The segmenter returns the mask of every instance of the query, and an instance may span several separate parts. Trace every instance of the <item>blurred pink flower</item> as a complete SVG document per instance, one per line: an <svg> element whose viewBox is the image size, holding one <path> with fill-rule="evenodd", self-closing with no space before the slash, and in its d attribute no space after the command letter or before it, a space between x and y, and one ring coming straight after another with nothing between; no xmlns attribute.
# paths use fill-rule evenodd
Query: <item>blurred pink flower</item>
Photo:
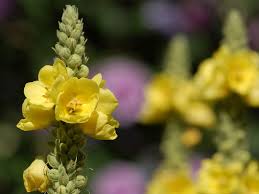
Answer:
<svg viewBox="0 0 259 194"><path fill-rule="evenodd" d="M258 37L259 31L259 18L254 18L256 19L253 19L250 23L248 28L249 40L252 48L258 50L259 48L259 35Z"/></svg>
<svg viewBox="0 0 259 194"><path fill-rule="evenodd" d="M122 127L127 127L133 123L137 120L141 105L143 103L144 93L144 86L148 79L149 75L149 71L144 65L137 61L130 59L122 57L112 57L103 61L96 66L96 72L102 73L103 77L106 81L107 86L115 95L118 99L119 105L117 109L114 114L115 118L119 120Z"/></svg>
<svg viewBox="0 0 259 194"><path fill-rule="evenodd" d="M14 0L0 0L0 22L6 19L6 16L7 18L10 14L14 6L15 2Z"/></svg>
<svg viewBox="0 0 259 194"><path fill-rule="evenodd" d="M95 194L144 194L145 186L145 176L143 170L134 164L126 162L114 162L101 170L99 170L93 179L93 181L91 185L92 193Z"/></svg>

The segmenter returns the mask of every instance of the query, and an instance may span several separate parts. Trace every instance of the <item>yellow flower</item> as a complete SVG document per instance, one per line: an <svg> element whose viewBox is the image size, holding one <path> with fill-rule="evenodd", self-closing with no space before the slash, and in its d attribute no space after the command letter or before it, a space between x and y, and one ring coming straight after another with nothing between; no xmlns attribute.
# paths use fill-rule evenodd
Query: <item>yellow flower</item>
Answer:
<svg viewBox="0 0 259 194"><path fill-rule="evenodd" d="M171 110L171 106L172 90L171 85L172 81L168 75L163 74L159 74L154 77L146 88L145 91L145 100L144 105L140 114L140 120L145 123L152 123L164 121L169 115L169 113Z"/></svg>
<svg viewBox="0 0 259 194"><path fill-rule="evenodd" d="M113 93L109 90L105 88L104 89L105 82L102 78L101 74L97 74L92 80L96 82L100 88L99 101L95 111L93 113L90 118L87 122L81 124L80 126L85 134L94 138L104 140L113 140L117 138L117 136L115 128L119 128L119 123L111 116L114 111L118 105L118 102L116 98Z"/></svg>
<svg viewBox="0 0 259 194"><path fill-rule="evenodd" d="M238 162L233 161L232 163L228 163L224 164L214 159L209 159L203 161L199 174L198 187L199 185L200 193L209 194L232 194L240 191L240 178L243 168L242 164Z"/></svg>
<svg viewBox="0 0 259 194"><path fill-rule="evenodd" d="M242 177L241 178L243 190L242 189L242 194L259 194L259 167L257 162L253 161L251 162L250 162L245 170L245 171Z"/></svg>
<svg viewBox="0 0 259 194"><path fill-rule="evenodd" d="M172 104L174 108L182 117L186 122L190 124L195 126L206 127L210 127L214 124L215 120L215 116L214 113L210 107L206 102L202 101L198 88L190 81L185 81L181 82L178 82L178 86L174 88L174 93L172 99Z"/></svg>
<svg viewBox="0 0 259 194"><path fill-rule="evenodd" d="M202 135L199 129L195 128L190 128L186 129L183 133L181 137L181 140L182 144L186 146L187 147L192 147L196 145L201 141Z"/></svg>
<svg viewBox="0 0 259 194"><path fill-rule="evenodd" d="M209 105L203 102L199 101L195 102L194 100L194 102L190 102L190 103L186 109L182 112L182 115L185 121L195 126L206 127L212 127L215 123L216 120L215 115L213 111Z"/></svg>
<svg viewBox="0 0 259 194"><path fill-rule="evenodd" d="M36 105L48 110L53 108L55 104L56 95L58 94L58 90L60 87L61 83L68 79L68 76L66 68L64 64L60 59L56 59L53 65L48 65L44 66L39 72L39 76L38 74L39 81L30 82L26 84L24 89L24 93L30 104Z"/></svg>
<svg viewBox="0 0 259 194"><path fill-rule="evenodd" d="M259 58L257 54L249 50L242 50L232 54L228 64L228 83L230 88L235 92L241 95L245 95L249 92L253 85L256 79L257 74L257 70L259 63Z"/></svg>
<svg viewBox="0 0 259 194"><path fill-rule="evenodd" d="M18 128L25 131L36 130L46 128L50 126L54 119L54 110L52 109L48 110L44 109L40 106L34 105L29 103L28 99L25 99L22 107L23 117L24 115L25 119L21 119L17 125L17 129Z"/></svg>
<svg viewBox="0 0 259 194"><path fill-rule="evenodd" d="M48 167L47 166L43 160L39 159L35 159L32 163L23 173L23 175L24 185L27 192L39 191L39 192L43 193L47 191L48 183L49 182L46 174L47 174Z"/></svg>
<svg viewBox="0 0 259 194"><path fill-rule="evenodd" d="M210 58L202 62L194 78L194 82L197 86L201 92L201 96L206 100L215 100L223 98L227 96L229 92L228 88L226 75L227 71L227 69L225 63L228 59L229 53L226 47L222 47L214 54L213 58Z"/></svg>
<svg viewBox="0 0 259 194"><path fill-rule="evenodd" d="M188 173L184 171L178 170L180 171L175 170L161 169L159 169L155 174L149 185L148 185L146 194L197 194L194 184L191 179Z"/></svg>
<svg viewBox="0 0 259 194"><path fill-rule="evenodd" d="M57 120L63 121L67 123L83 123L89 120L91 114L95 111L99 98L99 88L97 84L92 80L85 78L79 78L73 77L66 81L62 86L58 95L55 109L55 115Z"/></svg>
<svg viewBox="0 0 259 194"><path fill-rule="evenodd" d="M249 105L254 107L258 107L259 105L259 73L257 73L257 74L256 78L257 77L248 93L244 97L245 100L248 104Z"/></svg>

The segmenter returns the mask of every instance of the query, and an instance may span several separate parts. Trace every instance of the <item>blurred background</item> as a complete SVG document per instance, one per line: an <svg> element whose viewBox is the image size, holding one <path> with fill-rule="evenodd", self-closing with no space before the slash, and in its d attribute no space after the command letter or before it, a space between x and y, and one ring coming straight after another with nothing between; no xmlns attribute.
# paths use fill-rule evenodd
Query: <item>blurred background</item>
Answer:
<svg viewBox="0 0 259 194"><path fill-rule="evenodd" d="M79 7L80 16L84 19L86 36L88 39L86 52L90 59L88 63L91 76L97 72L102 72L108 86L115 94L119 100L120 105L114 116L120 121L121 125L118 131L119 138L113 142L89 140L86 148L88 155L88 160L86 172L90 178L88 190L93 194L144 194L145 185L161 159L159 148L159 143L164 129L163 125L144 126L138 123L137 117L143 102L143 88L153 74L161 69L165 51L171 38L179 32L185 33L190 39L193 65L193 72L195 72L198 64L204 59L210 56L220 43L223 18L231 7L239 8L245 17L251 46L255 50L259 50L259 0L227 0L223 1L211 0L97 0L76 0L72 1L54 0L0 0L0 54L1 58L0 67L0 90L2 94L0 98L1 113L0 128L0 193L17 194L25 193L22 178L23 170L34 160L35 155L48 153L47 141L49 135L47 131L25 132L18 130L15 126L21 116L21 106L24 98L23 89L25 83L36 79L38 70L44 65L52 63L54 55L52 48L56 42L56 30L65 4L74 4ZM254 123L259 115L257 110L251 110L249 133L251 149L254 157L259 157L258 141L259 131ZM192 160L196 168L201 153L211 153L215 148L205 137L201 144L195 148L196 154Z"/></svg>

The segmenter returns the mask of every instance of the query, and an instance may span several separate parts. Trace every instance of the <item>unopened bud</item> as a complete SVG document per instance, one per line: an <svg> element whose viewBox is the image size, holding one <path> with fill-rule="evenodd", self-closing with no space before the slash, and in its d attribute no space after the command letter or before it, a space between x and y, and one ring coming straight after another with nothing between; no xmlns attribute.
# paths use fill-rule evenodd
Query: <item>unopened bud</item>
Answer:
<svg viewBox="0 0 259 194"><path fill-rule="evenodd" d="M73 173L71 172L75 171L76 167L76 162L72 160L70 160L67 165L66 168L68 172L69 173Z"/></svg>
<svg viewBox="0 0 259 194"><path fill-rule="evenodd" d="M60 45L58 42L55 46L55 50L57 54L58 55L62 58L68 59L70 57L71 53L69 49Z"/></svg>
<svg viewBox="0 0 259 194"><path fill-rule="evenodd" d="M73 77L74 76L74 72L71 68L67 67L66 70L67 68L67 72L69 77ZM71 131L73 130L68 130Z"/></svg>
<svg viewBox="0 0 259 194"><path fill-rule="evenodd" d="M48 169L47 175L49 179L53 182L54 182L58 181L59 177L59 171L55 169L50 169L49 171Z"/></svg>
<svg viewBox="0 0 259 194"><path fill-rule="evenodd" d="M68 38L68 36L66 35L67 34L61 31L57 30L57 36L59 40L61 43L65 44Z"/></svg>
<svg viewBox="0 0 259 194"><path fill-rule="evenodd" d="M69 37L71 38L66 39L66 42L65 43L68 48L73 49L75 48L77 43L76 39Z"/></svg>
<svg viewBox="0 0 259 194"><path fill-rule="evenodd" d="M75 190L70 193L72 194L80 194L80 190L79 189L75 189Z"/></svg>
<svg viewBox="0 0 259 194"><path fill-rule="evenodd" d="M78 29L74 29L71 33L71 35L70 36L75 39L78 40L79 39L82 32L83 31L81 31Z"/></svg>
<svg viewBox="0 0 259 194"><path fill-rule="evenodd" d="M58 171L60 175L62 175L66 174L66 172L65 168L61 163L58 168Z"/></svg>
<svg viewBox="0 0 259 194"><path fill-rule="evenodd" d="M67 185L69 181L69 176L67 174L63 174L60 178L60 180L59 181L61 185Z"/></svg>
<svg viewBox="0 0 259 194"><path fill-rule="evenodd" d="M70 56L68 60L68 66L73 69L81 65L82 61L81 57L79 56L80 55L74 54Z"/></svg>
<svg viewBox="0 0 259 194"><path fill-rule="evenodd" d="M47 193L50 194L55 194L55 192L52 188L48 188Z"/></svg>
<svg viewBox="0 0 259 194"><path fill-rule="evenodd" d="M60 185L58 189L57 190L57 194L67 194L66 187L64 185Z"/></svg>
<svg viewBox="0 0 259 194"><path fill-rule="evenodd" d="M83 56L83 55L85 52L85 47L80 44L77 44L75 49L75 53L81 56Z"/></svg>
<svg viewBox="0 0 259 194"><path fill-rule="evenodd" d="M76 178L75 184L77 188L82 188L86 186L87 182L87 178L81 175L78 175Z"/></svg>
<svg viewBox="0 0 259 194"><path fill-rule="evenodd" d="M73 181L69 181L66 187L69 193L70 193L75 189L75 185Z"/></svg>
<svg viewBox="0 0 259 194"><path fill-rule="evenodd" d="M60 31L65 32L66 32L66 25L64 23L60 22L59 23L59 27Z"/></svg>
<svg viewBox="0 0 259 194"><path fill-rule="evenodd" d="M58 168L59 164L59 163L56 158L56 156L49 154L47 157L47 161L49 165L53 168Z"/></svg>

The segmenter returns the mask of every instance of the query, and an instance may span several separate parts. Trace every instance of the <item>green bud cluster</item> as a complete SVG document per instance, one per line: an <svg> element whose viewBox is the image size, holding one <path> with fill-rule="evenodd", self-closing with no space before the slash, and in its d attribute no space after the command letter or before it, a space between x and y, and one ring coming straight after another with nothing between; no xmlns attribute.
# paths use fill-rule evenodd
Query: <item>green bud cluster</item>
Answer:
<svg viewBox="0 0 259 194"><path fill-rule="evenodd" d="M246 133L244 129L244 128L240 122L234 121L228 113L222 112L219 116L220 121L218 122L220 123L218 129L216 139L215 139L218 150L218 151L217 155L221 157L218 158L223 158L226 162L231 161L240 161L244 163L245 163L250 160L250 155L248 149L248 144L246 140Z"/></svg>
<svg viewBox="0 0 259 194"><path fill-rule="evenodd" d="M163 137L162 143L160 148L165 158L164 159L164 164L167 168L174 169L183 169L187 167L187 162L186 164L188 152L186 148L182 145L181 140L180 142L182 132L183 124L179 119L172 119L168 121Z"/></svg>
<svg viewBox="0 0 259 194"><path fill-rule="evenodd" d="M223 44L225 44L229 46L232 51L243 49L247 48L248 42L245 25L242 17L238 10L231 10L226 20L223 30L224 37Z"/></svg>
<svg viewBox="0 0 259 194"><path fill-rule="evenodd" d="M190 77L190 69L191 65L190 58L190 53L188 41L186 37L182 35L177 35L170 41L165 58L164 62L165 70L169 75L171 75L179 77L180 79L184 78L186 79Z"/></svg>
<svg viewBox="0 0 259 194"><path fill-rule="evenodd" d="M63 13L62 18L60 23L59 21L59 30L57 30L57 36L59 41L56 44L54 50L58 56L64 61L66 65L74 71L74 75L80 77L87 77L89 70L86 64L88 59L85 54L85 46L86 40L84 36L83 27L83 21L79 19L78 11L76 7L74 6L67 5Z"/></svg>
<svg viewBox="0 0 259 194"><path fill-rule="evenodd" d="M82 149L85 144L85 137L82 133L80 129L71 126L65 125L61 123L60 126L53 130L53 140L50 144L53 150L47 157L47 162L50 167L47 173L48 178L50 182L50 186L48 189L48 194L79 194L84 187L86 186L87 182L87 177L80 175L82 168L84 164L85 156Z"/></svg>

